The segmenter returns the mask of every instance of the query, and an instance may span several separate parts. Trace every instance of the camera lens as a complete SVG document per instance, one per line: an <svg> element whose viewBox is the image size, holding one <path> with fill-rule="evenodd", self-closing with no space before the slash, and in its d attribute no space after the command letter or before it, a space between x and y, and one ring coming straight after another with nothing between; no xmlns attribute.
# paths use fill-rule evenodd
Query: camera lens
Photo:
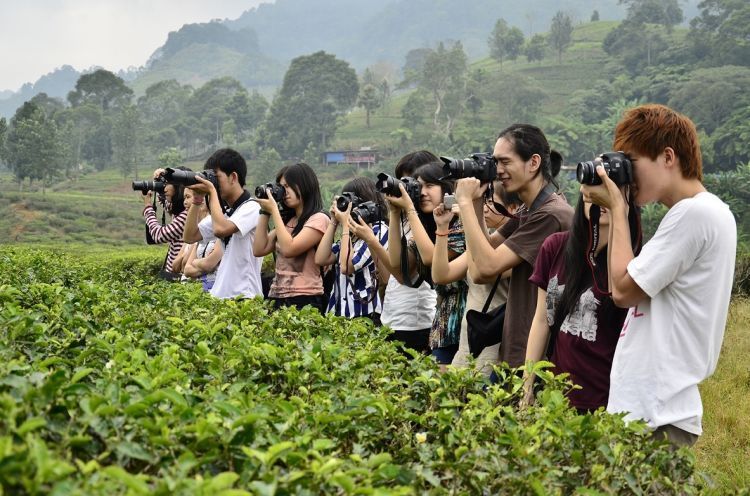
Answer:
<svg viewBox="0 0 750 496"><path fill-rule="evenodd" d="M587 161L578 163L576 173L577 179L579 183L583 184L592 185L601 184L601 180L598 176L596 172L596 164L591 161Z"/></svg>

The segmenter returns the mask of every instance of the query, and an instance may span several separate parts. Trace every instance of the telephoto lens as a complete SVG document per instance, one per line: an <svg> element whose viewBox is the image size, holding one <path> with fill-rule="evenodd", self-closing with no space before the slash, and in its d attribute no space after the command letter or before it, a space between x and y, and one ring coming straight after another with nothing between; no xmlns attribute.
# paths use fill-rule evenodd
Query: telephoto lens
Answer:
<svg viewBox="0 0 750 496"><path fill-rule="evenodd" d="M462 159L456 159L441 156L440 160L444 162L443 171L446 178L457 179L472 177L479 179L481 183L485 184L493 181L497 175L496 162L491 153L479 153L473 154L468 158Z"/></svg>
<svg viewBox="0 0 750 496"><path fill-rule="evenodd" d="M149 181L132 181L132 189L135 191L141 191L145 195L149 191L154 191L158 193L164 193L166 183L162 181Z"/></svg>

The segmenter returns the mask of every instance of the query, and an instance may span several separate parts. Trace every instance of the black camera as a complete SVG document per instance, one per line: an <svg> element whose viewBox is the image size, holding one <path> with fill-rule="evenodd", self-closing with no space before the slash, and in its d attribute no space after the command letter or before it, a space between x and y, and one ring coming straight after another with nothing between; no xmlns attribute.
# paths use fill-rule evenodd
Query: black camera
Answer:
<svg viewBox="0 0 750 496"><path fill-rule="evenodd" d="M595 160L578 163L576 173L578 182L582 184L591 185L599 185L603 182L596 172L597 165L602 165L606 171L607 175L616 185L620 186L630 184L634 182L633 168L631 160L622 152L609 152L599 155Z"/></svg>
<svg viewBox="0 0 750 496"><path fill-rule="evenodd" d="M274 199L278 203L282 203L286 193L285 187L278 183L266 183L255 188L255 197L261 199L269 199L266 189L271 190L271 194L270 198Z"/></svg>
<svg viewBox="0 0 750 496"><path fill-rule="evenodd" d="M476 153L465 159L456 159L441 156L440 159L444 162L443 169L445 178L456 179L471 177L479 179L483 184L492 182L497 176L496 162L491 153Z"/></svg>
<svg viewBox="0 0 750 496"><path fill-rule="evenodd" d="M199 183L197 176L205 179L212 183L215 189L218 191L219 187L218 179L215 170L209 169L199 172L195 172L188 170L166 168L162 176L164 183L178 185L191 186Z"/></svg>
<svg viewBox="0 0 750 496"><path fill-rule="evenodd" d="M344 212L348 207L351 202L352 205L352 209L356 208L363 201L352 192L344 192L336 198L336 206L339 211Z"/></svg>
<svg viewBox="0 0 750 496"><path fill-rule="evenodd" d="M400 197L401 193L399 186L400 183L404 184L405 189L409 197L414 205L418 205L420 201L421 189L421 185L418 180L411 177L405 177L400 180L385 173L380 173L377 177L376 187L377 191L385 195L396 197Z"/></svg>
<svg viewBox="0 0 750 496"><path fill-rule="evenodd" d="M373 224L383 219L384 214L378 204L372 201L365 202L362 202L358 204L354 204L351 214L352 218L357 221L362 221L367 224Z"/></svg>
<svg viewBox="0 0 750 496"><path fill-rule="evenodd" d="M157 180L153 181L147 180L149 181L132 181L132 189L135 191L141 191L145 195L149 191L153 191L160 194L163 194L165 189L166 183L162 181Z"/></svg>

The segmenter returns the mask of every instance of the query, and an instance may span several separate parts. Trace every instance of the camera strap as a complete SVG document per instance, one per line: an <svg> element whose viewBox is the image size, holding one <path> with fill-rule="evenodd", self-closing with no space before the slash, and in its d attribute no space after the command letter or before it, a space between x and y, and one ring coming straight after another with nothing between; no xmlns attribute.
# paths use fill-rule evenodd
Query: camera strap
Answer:
<svg viewBox="0 0 750 496"><path fill-rule="evenodd" d="M404 226L405 221L403 211L400 212L401 232L401 254L400 263L402 276L404 281L404 285L413 288L419 288L425 280L418 272L416 281L412 281L410 277L408 258L408 252L407 241Z"/></svg>
<svg viewBox="0 0 750 496"><path fill-rule="evenodd" d="M243 192L240 197L236 200L234 204L229 207L224 208L225 215L229 218L245 203L251 199L251 195L247 190L243 189ZM228 244L231 238L231 235L221 239L225 249Z"/></svg>

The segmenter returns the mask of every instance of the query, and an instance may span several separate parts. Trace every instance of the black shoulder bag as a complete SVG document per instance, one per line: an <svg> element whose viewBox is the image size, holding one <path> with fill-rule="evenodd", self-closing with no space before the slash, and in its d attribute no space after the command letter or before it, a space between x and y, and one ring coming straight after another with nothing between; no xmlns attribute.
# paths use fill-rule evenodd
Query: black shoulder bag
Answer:
<svg viewBox="0 0 750 496"><path fill-rule="evenodd" d="M465 315L467 323L467 333L470 353L476 359L486 347L492 346L501 342L505 315L506 304L504 303L493 309L488 311L490 305L493 299L503 274L499 274L485 302L481 312L473 309L467 310Z"/></svg>

